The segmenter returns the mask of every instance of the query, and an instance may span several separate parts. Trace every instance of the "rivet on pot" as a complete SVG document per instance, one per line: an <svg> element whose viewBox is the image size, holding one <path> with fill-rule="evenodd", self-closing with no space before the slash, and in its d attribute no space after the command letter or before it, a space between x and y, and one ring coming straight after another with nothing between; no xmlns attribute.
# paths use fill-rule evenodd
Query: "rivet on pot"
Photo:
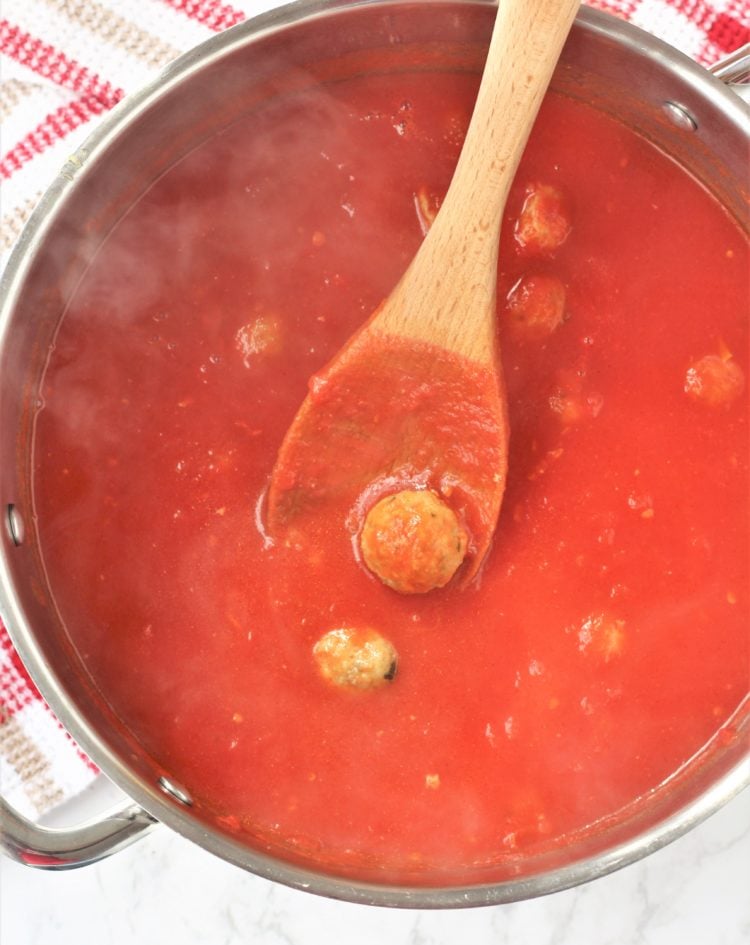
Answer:
<svg viewBox="0 0 750 945"><path fill-rule="evenodd" d="M179 786L164 776L159 776L158 783L163 792L185 806L192 806L193 802L189 793L183 788Z"/></svg>
<svg viewBox="0 0 750 945"><path fill-rule="evenodd" d="M24 523L18 510L14 504L9 503L6 507L6 526L10 539L15 546L19 546L23 543L24 537Z"/></svg>
<svg viewBox="0 0 750 945"><path fill-rule="evenodd" d="M698 129L698 124L696 120L685 107L671 101L668 101L663 104L663 109L674 125L686 131L694 131Z"/></svg>

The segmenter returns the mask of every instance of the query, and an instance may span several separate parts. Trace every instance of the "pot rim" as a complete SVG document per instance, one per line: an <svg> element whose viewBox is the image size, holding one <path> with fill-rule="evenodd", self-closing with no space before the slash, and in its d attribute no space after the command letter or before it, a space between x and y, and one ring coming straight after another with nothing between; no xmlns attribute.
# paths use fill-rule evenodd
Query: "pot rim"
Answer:
<svg viewBox="0 0 750 945"><path fill-rule="evenodd" d="M545 895L590 881L634 862L674 840L704 820L750 784L750 752L695 799L663 821L604 852L526 878L462 886L395 886L355 880L320 872L257 851L217 831L210 832L174 794L142 782L110 748L70 701L60 678L46 660L15 591L8 562L15 542L11 507L3 510L5 526L0 554L0 610L15 648L57 718L108 777L151 815L210 852L261 877L327 897L373 905L410 908L454 908L505 903ZM33 259L45 239L51 222L99 154L157 101L200 70L254 41L304 20L309 21L359 7L403 7L403 0L298 0L248 20L210 38L179 57L140 90L127 96L103 119L67 161L40 200L10 256L0 282L0 352L10 327L11 317ZM747 109L725 84L676 49L631 24L600 11L581 6L574 28L605 39L659 64L701 96L709 97L728 122L746 128ZM435 6L467 5L488 6L487 0L430 0Z"/></svg>

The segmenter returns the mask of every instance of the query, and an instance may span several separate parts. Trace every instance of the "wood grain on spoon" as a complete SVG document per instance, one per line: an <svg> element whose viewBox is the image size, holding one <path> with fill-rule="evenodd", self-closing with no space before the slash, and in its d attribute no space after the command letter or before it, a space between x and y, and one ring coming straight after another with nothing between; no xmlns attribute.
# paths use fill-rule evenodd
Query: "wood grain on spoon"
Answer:
<svg viewBox="0 0 750 945"><path fill-rule="evenodd" d="M310 391L282 442L268 492L268 527L276 537L292 529L323 527L329 510L349 500L351 532L359 530L368 510L379 498L402 490L430 489L451 505L468 533L467 557L460 571L463 582L475 575L489 547L500 510L506 479L509 431L495 320L498 245L504 205L526 142L578 7L578 0L501 0L474 112L448 193L424 242L395 289L324 370L310 381Z"/></svg>

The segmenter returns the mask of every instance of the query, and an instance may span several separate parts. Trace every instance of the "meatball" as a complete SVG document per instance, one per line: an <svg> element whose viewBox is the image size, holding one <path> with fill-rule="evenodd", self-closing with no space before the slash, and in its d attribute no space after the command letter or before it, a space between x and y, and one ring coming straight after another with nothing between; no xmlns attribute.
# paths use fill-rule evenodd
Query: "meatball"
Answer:
<svg viewBox="0 0 750 945"><path fill-rule="evenodd" d="M340 628L329 631L320 638L313 647L313 654L322 677L333 686L353 690L367 690L382 686L395 678L398 659L396 651L392 644L373 629Z"/></svg>
<svg viewBox="0 0 750 945"><path fill-rule="evenodd" d="M432 491L405 490L381 499L372 507L366 517L361 536L361 548L365 565L385 584L401 594L423 593L442 587L450 581L466 555L468 539L454 512Z"/></svg>
<svg viewBox="0 0 750 945"><path fill-rule="evenodd" d="M581 391L572 390L562 387L556 387L548 400L551 409L558 417L564 427L572 427L586 418L586 405Z"/></svg>
<svg viewBox="0 0 750 945"><path fill-rule="evenodd" d="M592 614L585 618L581 625L578 635L579 643L579 650L582 652L590 649L607 663L621 655L625 644L626 632L626 625L624 620L616 618L608 614Z"/></svg>
<svg viewBox="0 0 750 945"><path fill-rule="evenodd" d="M726 356L718 355L707 355L694 362L688 369L685 376L684 391L692 400L710 407L728 407L742 394L744 387L744 374L738 363L727 352Z"/></svg>
<svg viewBox="0 0 750 945"><path fill-rule="evenodd" d="M571 229L570 214L565 197L561 191L552 185L540 183L533 183L527 189L521 212L515 226L514 234L516 241L524 253L530 255L549 255L555 252L567 239Z"/></svg>
<svg viewBox="0 0 750 945"><path fill-rule="evenodd" d="M523 276L513 287L508 295L505 313L512 335L520 341L540 341L552 334L564 319L565 313L566 290L562 282L553 275L536 274Z"/></svg>
<svg viewBox="0 0 750 945"><path fill-rule="evenodd" d="M242 357L244 365L249 368L253 366L257 359L263 356L279 354L283 347L283 334L281 322L278 316L272 313L259 314L253 321L239 328L235 336L235 346Z"/></svg>

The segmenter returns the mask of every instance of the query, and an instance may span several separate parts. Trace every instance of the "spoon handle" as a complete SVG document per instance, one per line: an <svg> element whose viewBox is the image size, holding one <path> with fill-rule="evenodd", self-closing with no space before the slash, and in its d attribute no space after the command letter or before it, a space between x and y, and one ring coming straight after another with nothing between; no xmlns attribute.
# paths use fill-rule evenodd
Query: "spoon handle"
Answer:
<svg viewBox="0 0 750 945"><path fill-rule="evenodd" d="M451 185L436 219L413 262L390 297L386 311L380 313L377 329L437 344L482 364L495 359L495 295L498 243L505 202L527 140L563 46L579 6L579 0L500 0L486 63L473 115Z"/></svg>
<svg viewBox="0 0 750 945"><path fill-rule="evenodd" d="M579 0L500 0L487 58L471 121L450 189L443 207L470 231L475 224L481 232L499 233L500 217L522 154L579 5Z"/></svg>

